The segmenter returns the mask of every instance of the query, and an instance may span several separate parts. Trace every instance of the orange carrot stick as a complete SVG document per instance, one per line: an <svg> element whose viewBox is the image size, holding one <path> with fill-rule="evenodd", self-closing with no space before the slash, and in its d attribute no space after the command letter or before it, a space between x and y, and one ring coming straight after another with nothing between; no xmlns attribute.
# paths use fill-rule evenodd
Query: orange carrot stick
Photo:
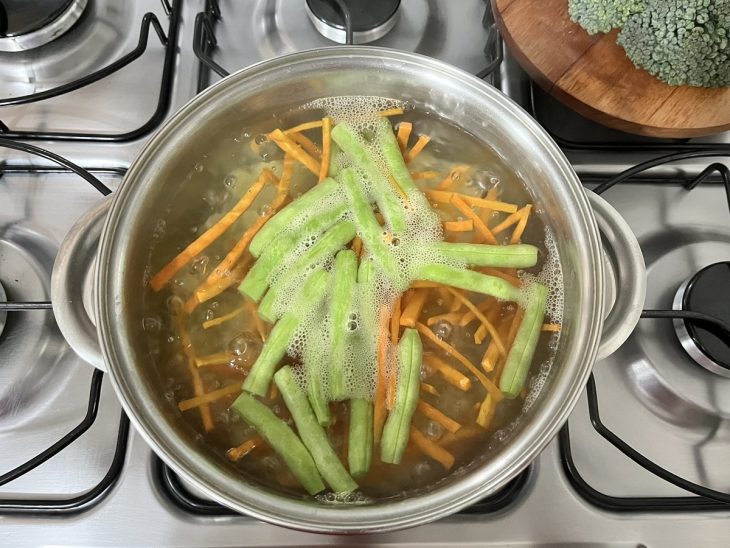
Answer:
<svg viewBox="0 0 730 548"><path fill-rule="evenodd" d="M412 129L412 123L408 122L401 122L398 126L397 135L397 140L401 153L404 154L407 148L408 141L410 137Z"/></svg>
<svg viewBox="0 0 730 548"><path fill-rule="evenodd" d="M511 321L508 325L509 327L505 338L508 346L511 346L513 342L520 324L522 320L524 313L522 309L517 309L511 319ZM500 358L496 358L493 363L495 363L493 367L494 371L492 375L496 382L498 382L507 357Z"/></svg>
<svg viewBox="0 0 730 548"><path fill-rule="evenodd" d="M234 266L232 270L226 271L219 275L215 275L215 271L209 275L209 278L198 287L185 304L184 310L187 314L191 314L198 305L220 294L228 288L241 282L247 272L252 261L252 257L246 255L238 264Z"/></svg>
<svg viewBox="0 0 730 548"><path fill-rule="evenodd" d="M441 374L445 381L463 391L469 391L471 388L471 380L456 369L437 356L429 354L424 356L424 362L430 368Z"/></svg>
<svg viewBox="0 0 730 548"><path fill-rule="evenodd" d="M476 305L479 310L483 312L487 310L496 304L496 299L488 296L483 301ZM464 327L476 318L476 316L471 310L467 309L467 312L463 315L459 321L459 326Z"/></svg>
<svg viewBox="0 0 730 548"><path fill-rule="evenodd" d="M320 163L306 152L287 135L285 135L280 129L276 129L270 133L269 136L284 152L303 164L308 169L317 176L319 175Z"/></svg>
<svg viewBox="0 0 730 548"><path fill-rule="evenodd" d="M458 198L467 203L474 206L509 213L515 213L518 209L516 205L500 201L484 199L462 193L440 190L429 190L424 192L430 199L438 203L453 203L453 198Z"/></svg>
<svg viewBox="0 0 730 548"><path fill-rule="evenodd" d="M404 112L403 108L399 107L396 107L388 109L379 112L378 115L382 117L387 117L400 115Z"/></svg>
<svg viewBox="0 0 730 548"><path fill-rule="evenodd" d="M300 133L307 130L319 128L321 127L323 123L322 120L316 120L314 121L306 122L293 127L283 131L284 134Z"/></svg>
<svg viewBox="0 0 730 548"><path fill-rule="evenodd" d="M420 289L437 288L442 286L437 283L433 282L423 281L415 281L411 283L410 289Z"/></svg>
<svg viewBox="0 0 730 548"><path fill-rule="evenodd" d="M439 392L438 391L433 385L426 383L422 382L421 384L420 382L420 387L421 391L435 396L439 396Z"/></svg>
<svg viewBox="0 0 730 548"><path fill-rule="evenodd" d="M501 355L505 355L506 353L505 348L497 331L493 324L490 321L474 304L460 293L449 287L449 291L469 309L479 320L486 329L495 342L496 345Z"/></svg>
<svg viewBox="0 0 730 548"><path fill-rule="evenodd" d="M150 281L150 286L154 291L158 291L188 262L203 251L227 230L250 206L268 181L276 178L269 169L264 168L259 176L234 207L212 226L190 244L179 254L156 274Z"/></svg>
<svg viewBox="0 0 730 548"><path fill-rule="evenodd" d="M373 416L374 439L379 443L382 432L387 413L386 402L388 381L386 371L387 346L388 338L388 321L387 308L383 306L380 312L379 341L377 357L378 367Z"/></svg>
<svg viewBox="0 0 730 548"><path fill-rule="evenodd" d="M467 220L453 221L447 221L443 223L444 228L446 231L457 232L463 232L472 231L474 228L473 219L465 219Z"/></svg>
<svg viewBox="0 0 730 548"><path fill-rule="evenodd" d="M328 116L322 119L322 160L319 173L318 181L321 182L326 178L328 174L331 155L331 133L332 121Z"/></svg>
<svg viewBox="0 0 730 548"><path fill-rule="evenodd" d="M452 433L457 431L463 426L446 415L436 408L432 406L423 400L419 400L417 407L418 411L428 418L439 424Z"/></svg>
<svg viewBox="0 0 730 548"><path fill-rule="evenodd" d="M523 208L519 211L522 211L522 215L510 239L510 244L516 244L520 242L523 233L526 227L529 217L532 206L528 204Z"/></svg>
<svg viewBox="0 0 730 548"><path fill-rule="evenodd" d="M488 428L494 415L494 412L496 407L493 402L493 399L491 393L488 393L480 405L479 410L476 421L478 425L485 429Z"/></svg>
<svg viewBox="0 0 730 548"><path fill-rule="evenodd" d="M418 449L429 457L438 462L447 470L451 469L455 461L454 456L450 453L438 445L427 438L416 429L411 427L410 434L410 439Z"/></svg>
<svg viewBox="0 0 730 548"><path fill-rule="evenodd" d="M521 287L522 283L519 277L513 275L503 270L497 268L489 267L483 267L477 271L494 276L499 277L509 282L516 287Z"/></svg>
<svg viewBox="0 0 730 548"><path fill-rule="evenodd" d="M400 326L414 327L419 318L420 314L425 302L427 295L427 291L420 290L414 293L413 297L409 300L407 305L403 311L400 318Z"/></svg>
<svg viewBox="0 0 730 548"><path fill-rule="evenodd" d="M258 313L258 306L252 301L246 298L246 307L253 319L254 324L262 342L266 342L266 329Z"/></svg>
<svg viewBox="0 0 730 548"><path fill-rule="evenodd" d="M436 190L445 190L451 188L456 181L471 168L466 165L457 165L450 170L448 174L444 177L436 187Z"/></svg>
<svg viewBox="0 0 730 548"><path fill-rule="evenodd" d="M236 394L241 392L241 387L240 383L235 383L205 394L204 395L179 402L178 406L180 411L184 411L201 406L201 405L213 402L220 398L229 395Z"/></svg>
<svg viewBox="0 0 730 548"><path fill-rule="evenodd" d="M411 172L411 179L416 180L429 179L437 177L442 173L430 170L424 171L415 171Z"/></svg>
<svg viewBox="0 0 730 548"><path fill-rule="evenodd" d="M458 196L454 196L451 202L459 211L472 220L475 230L479 232L485 240L490 244L497 244L497 241L494 235L477 214Z"/></svg>
<svg viewBox="0 0 730 548"><path fill-rule="evenodd" d="M541 329L544 332L560 332L561 328L561 324L555 323L544 323Z"/></svg>
<svg viewBox="0 0 730 548"><path fill-rule="evenodd" d="M358 258L361 256L362 250L362 246L363 246L361 238L357 236L353 239L352 243L351 248L356 254Z"/></svg>
<svg viewBox="0 0 730 548"><path fill-rule="evenodd" d="M405 154L404 159L405 163L408 164L412 162L423 150L430 140L430 137L426 135L421 135L411 149Z"/></svg>
<svg viewBox="0 0 730 548"><path fill-rule="evenodd" d="M399 335L401 308L401 298L400 296L394 301L393 311L390 318L390 336L392 344L396 345L399 339ZM397 369L392 368L390 372L388 385L386 406L389 411L394 407L396 394L397 382Z"/></svg>
<svg viewBox="0 0 730 548"><path fill-rule="evenodd" d="M461 312L456 311L454 312L449 312L432 316L427 318L426 325L430 327L441 321L445 321L451 324L456 324L458 319L462 316Z"/></svg>
<svg viewBox="0 0 730 548"><path fill-rule="evenodd" d="M231 360L231 355L227 352L216 352L218 353L210 354L205 356L195 357L193 360L194 366L198 368L211 366L222 365L227 365Z"/></svg>
<svg viewBox="0 0 730 548"><path fill-rule="evenodd" d="M241 306L226 314L217 318L205 321L202 324L203 329L208 329L222 324L236 317L245 310L245 307Z"/></svg>
<svg viewBox="0 0 730 548"><path fill-rule="evenodd" d="M231 461L236 461L247 455L254 449L264 443L264 439L257 435L254 436L237 447L229 449L226 454Z"/></svg>
<svg viewBox="0 0 730 548"><path fill-rule="evenodd" d="M186 317L182 311L178 309L174 317L183 352L186 358L189 371L191 375L194 393L196 397L204 397L205 391L200 374L194 363L195 358L190 338L185 327L185 321ZM210 408L207 402L203 402L199 407L204 428L206 432L213 429L213 422Z"/></svg>
<svg viewBox="0 0 730 548"><path fill-rule="evenodd" d="M292 133L288 135L289 138L304 149L310 156L316 160L321 160L322 153L314 142L302 133Z"/></svg>
<svg viewBox="0 0 730 548"><path fill-rule="evenodd" d="M418 322L415 327L425 338L445 352L453 357L468 369L493 396L496 401L501 401L504 396L497 386L491 381L467 358L452 346L438 337L426 326Z"/></svg>

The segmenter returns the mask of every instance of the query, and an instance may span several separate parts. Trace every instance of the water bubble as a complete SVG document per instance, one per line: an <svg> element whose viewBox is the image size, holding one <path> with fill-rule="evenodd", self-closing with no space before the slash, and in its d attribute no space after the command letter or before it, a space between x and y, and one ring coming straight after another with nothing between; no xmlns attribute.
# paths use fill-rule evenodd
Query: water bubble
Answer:
<svg viewBox="0 0 730 548"><path fill-rule="evenodd" d="M224 185L229 188L232 188L237 182L237 178L232 175L228 175L224 180Z"/></svg>
<svg viewBox="0 0 730 548"><path fill-rule="evenodd" d="M143 330L146 332L159 332L162 326L162 322L160 318L156 316L152 316L143 318Z"/></svg>
<svg viewBox="0 0 730 548"><path fill-rule="evenodd" d="M453 332L453 326L445 320L441 320L434 325L433 330L434 334L440 339L447 342L450 340Z"/></svg>
<svg viewBox="0 0 730 548"><path fill-rule="evenodd" d="M175 313L181 309L183 305L183 300L179 296L175 295L170 295L166 300L166 306L169 311Z"/></svg>
<svg viewBox="0 0 730 548"><path fill-rule="evenodd" d="M170 402L174 402L175 400L175 395L173 391L169 390L167 391L165 391L164 394L165 399L169 401Z"/></svg>
<svg viewBox="0 0 730 548"><path fill-rule="evenodd" d="M358 326L358 323L355 321L352 321L348 322L348 330L353 331L357 330Z"/></svg>
<svg viewBox="0 0 730 548"><path fill-rule="evenodd" d="M444 434L444 430L442 426L434 421L429 421L423 431L426 437L435 441L441 438Z"/></svg>
<svg viewBox="0 0 730 548"><path fill-rule="evenodd" d="M215 317L215 312L211 309L210 308L206 310L205 315L205 320L208 321L213 320Z"/></svg>
<svg viewBox="0 0 730 548"><path fill-rule="evenodd" d="M209 256L203 255L194 259L190 264L189 270L191 274L196 275L205 275L207 272L209 261Z"/></svg>
<svg viewBox="0 0 730 548"><path fill-rule="evenodd" d="M259 216L263 217L267 215L271 212L272 208L270 204L265 204L259 208L258 211Z"/></svg>
<svg viewBox="0 0 730 548"><path fill-rule="evenodd" d="M204 169L204 168L203 164L199 163L196 163L194 166L194 170L199 173L201 173Z"/></svg>
<svg viewBox="0 0 730 548"><path fill-rule="evenodd" d="M249 131L245 130L244 130L242 134L242 136L244 139L248 139L251 137L251 133Z"/></svg>
<svg viewBox="0 0 730 548"><path fill-rule="evenodd" d="M269 140L268 136L266 134L260 133L262 134L257 134L254 138L254 143L258 145L262 145L268 142Z"/></svg>

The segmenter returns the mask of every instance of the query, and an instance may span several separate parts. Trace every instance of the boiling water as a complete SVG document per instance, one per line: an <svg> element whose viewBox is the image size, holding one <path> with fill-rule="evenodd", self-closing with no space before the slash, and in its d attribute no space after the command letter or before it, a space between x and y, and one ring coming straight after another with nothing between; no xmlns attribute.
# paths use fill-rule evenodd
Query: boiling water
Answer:
<svg viewBox="0 0 730 548"><path fill-rule="evenodd" d="M247 310L222 324L205 329L203 324L239 309L245 302L234 286L194 309L184 323L191 345L185 349L174 316L257 217L266 214L276 188L268 184L245 214L211 246L191 260L161 292L145 291L143 327L149 347L150 361L160 392L195 432L198 441L227 463L226 452L256 433L228 407L236 395L224 397L210 404L215 428L205 433L199 410L177 411L178 402L194 397L189 358L215 356L216 365L198 368L206 393L243 380L262 347L261 327ZM357 98L328 98L250 125L225 127L193 163L177 197L172 197L151 238L149 274L154 274L237 202L265 166L281 176L283 154L265 134L278 127L283 129L328 115L336 122L345 120L360 130L367 145L374 149L374 113L402 104L393 100ZM470 392L461 391L425 364L420 377L439 394L421 397L463 426L459 434L448 433L442 425L416 412L412 426L453 454L457 462L451 472L409 445L400 465L381 464L376 446L370 473L357 481L368 500L404 496L444 481L497 449L518 425L520 415L532 406L549 376L560 333L542 333L527 386L520 398L500 402L485 430L474 423L485 393L474 377ZM465 175L455 174L451 190L482 198L496 185L501 200L521 206L533 202L522 180L486 145L442 119L405 105L405 114L390 119L396 124L403 121L413 122L413 136L427 134L432 140L408 168L413 172L435 171L441 176L415 181L420 188L434 188L457 163L473 166ZM550 287L545 322L562 322L562 274L555 244L537 203L521 240L540 247L538 266L519 273L526 293L536 280ZM441 220L463 220L447 206L419 207L417 201L409 202L408 227L392 250L407 259L400 263L407 281L418 263L433 261L424 244L444 239ZM231 464L249 479L294 494L304 493L279 457L264 445ZM368 355L352 351L347 355L349 396L372 398L377 370L374 337ZM488 346L489 336L479 345L473 339L478 321L464 327L441 320L430 328L478 366ZM292 343L286 363L297 363L309 340L326 337L328 317L311 313ZM348 407L345 402L332 402L334 423L327 432L334 449L346 463ZM378 311L383 304L390 306L401 290L382 279L375 294L360 304ZM290 196L294 199L316 184L316 177L298 163L293 174ZM449 310L444 293L433 290L420 314L420 321ZM495 303L490 316L497 324L510 321L515 303ZM424 340L425 362L433 354L470 377L456 360ZM294 424L280 396L273 392L264 400L278 416ZM307 364L318 372L327 389L327 355L317 354ZM450 241L470 241L474 233L448 234ZM338 170L348 165L343 155L337 155L332 162ZM486 223L495 226L507 214L493 213ZM291 301L288 296L276 305L282 312ZM318 129L306 133L320 146ZM467 294L472 301L480 304L484 296ZM299 379L304 386L308 377L300 369ZM363 501L360 495L347 502ZM512 228L501 235L508 239ZM263 326L264 336L271 326Z"/></svg>

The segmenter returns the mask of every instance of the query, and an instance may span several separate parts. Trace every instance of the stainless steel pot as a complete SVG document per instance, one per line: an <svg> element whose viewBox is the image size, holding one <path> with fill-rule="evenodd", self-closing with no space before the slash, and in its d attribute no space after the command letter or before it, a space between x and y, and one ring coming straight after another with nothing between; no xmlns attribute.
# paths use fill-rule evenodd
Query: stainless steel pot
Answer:
<svg viewBox="0 0 730 548"><path fill-rule="evenodd" d="M54 270L52 300L59 326L73 348L86 360L108 372L122 404L139 432L168 465L215 501L268 522L303 530L342 533L383 531L418 525L450 514L500 488L533 461L561 427L579 397L595 360L612 352L624 341L638 320L645 293L645 268L637 241L626 224L606 202L584 189L565 157L540 126L505 95L475 77L439 61L409 53L369 47L337 47L304 52L267 61L227 77L190 101L149 140L127 173L120 190L80 220L63 245ZM440 114L492 146L526 183L537 207L543 210L556 238L564 274L565 306L561 343L547 385L506 442L492 456L478 460L430 492L404 499L367 505L335 507L283 496L248 482L231 467L216 459L195 441L175 409L152 388L141 332L141 297L147 254L145 246L160 208L169 205L202 142L210 142L220 124L290 107L324 96L364 94L407 99L419 107ZM92 273L94 304L85 308L81 281Z"/></svg>

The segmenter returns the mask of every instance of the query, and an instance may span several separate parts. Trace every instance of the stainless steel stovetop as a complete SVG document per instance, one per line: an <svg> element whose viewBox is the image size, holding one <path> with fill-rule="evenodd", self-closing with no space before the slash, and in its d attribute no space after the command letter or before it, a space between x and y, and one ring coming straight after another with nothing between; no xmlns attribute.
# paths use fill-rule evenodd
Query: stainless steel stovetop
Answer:
<svg viewBox="0 0 730 548"><path fill-rule="evenodd" d="M730 507L693 496L642 469L597 433L591 424L586 396L581 400L564 431L533 464L524 482L479 513L461 514L425 526L391 534L343 538L303 534L228 513L192 493L172 478L133 429L130 433L109 384L73 354L58 332L49 309L0 313L0 475L33 458L82 423L90 400L99 404L89 428L50 460L0 487L0 546L77 545L156 546L408 545L449 546L460 545L727 546L730 538ZM105 67L137 47L146 12L152 12L172 44L166 48L151 25L143 53L123 68L86 87L57 97L16 105L0 102L0 118L14 142L27 142L55 152L90 170L113 190L152 129L217 75L204 70L194 52L196 19L212 2L173 2L171 16L158 0L90 0L83 16L68 33L40 49L0 54L0 98L22 96L54 88ZM537 90L505 50L505 58L490 79L540 120L557 138L587 185L598 184L642 161L688 147L725 151L725 156L692 158L660 166L603 194L625 217L642 244L648 270L647 308L671 308L676 288L704 265L730 260L730 215L723 187L713 179L688 192L682 186L715 160L730 164L730 133L687 143L658 142L621 135L586 121ZM710 373L691 361L677 341L670 320L645 318L618 352L594 368L601 421L646 457L684 478L719 491L730 492L730 379ZM0 281L9 301L48 301L52 259L71 224L102 197L87 182L41 157L0 147ZM276 55L331 44L313 29L302 0L219 0L220 18L208 26L218 41L211 59L231 71ZM407 0L394 29L376 44L429 54L477 74L489 64L492 53L484 0Z"/></svg>

